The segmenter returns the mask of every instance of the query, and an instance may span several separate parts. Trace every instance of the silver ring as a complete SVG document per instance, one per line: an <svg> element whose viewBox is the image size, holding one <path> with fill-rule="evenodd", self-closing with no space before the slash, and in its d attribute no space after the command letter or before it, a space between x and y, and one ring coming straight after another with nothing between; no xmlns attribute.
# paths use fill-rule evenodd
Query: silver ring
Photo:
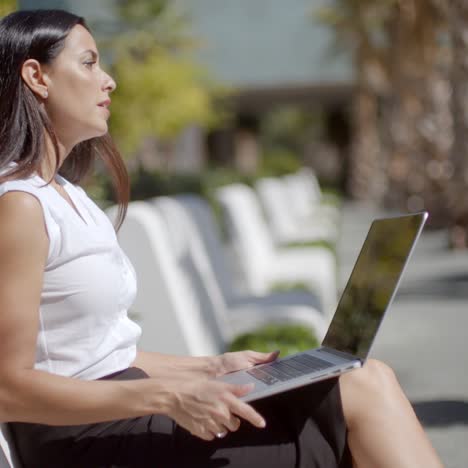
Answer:
<svg viewBox="0 0 468 468"><path fill-rule="evenodd" d="M223 438L227 435L227 431L223 431L225 432L220 432L216 433L216 437L219 438Z"/></svg>

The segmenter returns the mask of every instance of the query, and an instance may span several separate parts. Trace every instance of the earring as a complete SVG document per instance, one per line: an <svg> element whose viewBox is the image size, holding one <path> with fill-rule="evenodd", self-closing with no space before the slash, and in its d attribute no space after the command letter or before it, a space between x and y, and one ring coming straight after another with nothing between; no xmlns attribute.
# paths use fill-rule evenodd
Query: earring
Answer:
<svg viewBox="0 0 468 468"><path fill-rule="evenodd" d="M43 97L46 98L48 97L48 91L47 90L43 92Z"/></svg>

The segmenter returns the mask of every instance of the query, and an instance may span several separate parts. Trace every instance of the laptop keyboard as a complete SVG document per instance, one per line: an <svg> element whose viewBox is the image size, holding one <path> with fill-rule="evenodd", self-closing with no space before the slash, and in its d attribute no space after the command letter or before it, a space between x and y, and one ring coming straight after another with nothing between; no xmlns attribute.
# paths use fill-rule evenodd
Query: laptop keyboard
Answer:
<svg viewBox="0 0 468 468"><path fill-rule="evenodd" d="M307 354L302 354L271 363L252 368L246 371L250 375L268 385L271 385L275 383L287 381L310 373L314 371L322 370L335 365L329 362Z"/></svg>

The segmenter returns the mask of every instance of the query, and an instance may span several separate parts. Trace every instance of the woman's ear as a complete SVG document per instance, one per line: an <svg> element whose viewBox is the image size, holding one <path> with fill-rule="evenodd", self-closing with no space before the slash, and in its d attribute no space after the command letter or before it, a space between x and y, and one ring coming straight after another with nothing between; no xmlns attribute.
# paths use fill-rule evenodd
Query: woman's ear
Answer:
<svg viewBox="0 0 468 468"><path fill-rule="evenodd" d="M47 81L40 64L37 60L33 59L29 59L24 62L22 66L21 73L22 78L28 87L38 96L43 99L46 99L48 96L48 87L45 81Z"/></svg>

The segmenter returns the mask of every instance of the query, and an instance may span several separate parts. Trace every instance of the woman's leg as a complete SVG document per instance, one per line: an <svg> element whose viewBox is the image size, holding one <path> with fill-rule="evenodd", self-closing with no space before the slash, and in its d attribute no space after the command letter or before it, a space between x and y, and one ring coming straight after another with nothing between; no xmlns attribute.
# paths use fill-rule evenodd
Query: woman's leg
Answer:
<svg viewBox="0 0 468 468"><path fill-rule="evenodd" d="M348 427L348 442L357 468L442 468L442 464L419 422L409 402L405 396L392 370L384 364L375 360L369 360L362 369L350 372L340 377L340 384L344 416Z"/></svg>
<svg viewBox="0 0 468 468"><path fill-rule="evenodd" d="M217 468L224 466L243 468L265 466L269 468L334 468L351 466L346 437L347 430L342 409L338 379L332 379L254 402L256 408L265 418L268 426L264 429L256 428L246 422L242 423L238 431L229 434L224 438L207 442L193 436L165 416L160 415L79 426L47 426L38 424L10 423L18 451L25 467L70 468L92 468L114 466L130 468ZM114 380L145 378L146 374L138 369L132 368L107 378Z"/></svg>

